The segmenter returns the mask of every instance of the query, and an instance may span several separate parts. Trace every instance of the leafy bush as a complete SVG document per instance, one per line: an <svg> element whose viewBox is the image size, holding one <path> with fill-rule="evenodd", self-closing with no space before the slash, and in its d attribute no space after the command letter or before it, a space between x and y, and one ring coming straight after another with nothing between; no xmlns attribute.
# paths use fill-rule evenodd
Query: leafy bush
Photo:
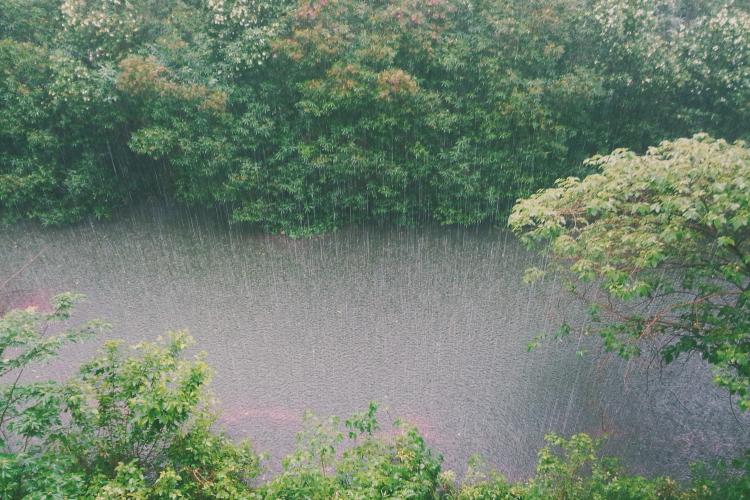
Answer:
<svg viewBox="0 0 750 500"><path fill-rule="evenodd" d="M16 357L3 359L0 374L13 383L2 386L0 422L2 453L0 457L0 492L4 498L45 495L62 498L173 498L177 494L193 498L235 498L246 491L246 482L259 473L259 459L246 444L235 444L226 437L211 430L215 417L208 407L205 389L210 370L200 359L187 360L181 355L191 340L184 332L173 333L167 342L138 344L127 357L118 343L109 343L101 355L83 366L77 376L61 385L50 382L19 384L23 370L31 363L42 361L54 355L62 345L82 339L106 328L102 322L90 322L55 336L45 336L50 324L66 320L79 296L67 294L55 297L53 313L43 313L33 309L10 311L0 319L0 353L4 356L12 349Z"/></svg>

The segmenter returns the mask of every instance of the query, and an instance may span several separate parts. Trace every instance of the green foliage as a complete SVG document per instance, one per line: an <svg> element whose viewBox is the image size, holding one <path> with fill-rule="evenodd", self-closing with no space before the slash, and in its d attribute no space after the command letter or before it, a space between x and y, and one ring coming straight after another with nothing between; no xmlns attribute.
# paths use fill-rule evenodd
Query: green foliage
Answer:
<svg viewBox="0 0 750 500"><path fill-rule="evenodd" d="M0 100L3 104L3 112L0 118L0 218L6 222L21 218L36 219L46 224L57 224L76 220L86 214L105 216L111 207L122 201L122 191L117 185L117 177L112 171L118 169L111 156L118 146L109 137L119 119L105 104L113 98L105 69L93 70L69 57L39 46L0 39Z"/></svg>
<svg viewBox="0 0 750 500"><path fill-rule="evenodd" d="M408 224L428 217L443 224L474 224L498 219L515 200L561 177L582 174L581 159L622 146L638 151L659 141L703 131L732 140L748 135L745 125L750 118L749 42L750 18L745 2L682 0L553 0L316 1L40 0L0 0L0 183L0 217L6 221L22 218L56 224L109 215L113 208L149 197L167 197L193 206L222 206L233 220L297 236L328 230L350 222L372 219Z"/></svg>
<svg viewBox="0 0 750 500"><path fill-rule="evenodd" d="M256 476L259 470L258 458L247 445L234 445L224 436L211 433L211 425L214 419L206 399L205 386L209 377L209 367L200 359L186 360L182 353L192 341L185 332L172 333L166 343L143 343L135 346L127 357L118 343L108 343L102 356L81 367L80 374L68 384L63 409L71 421L62 432L51 435L52 446L57 453L74 457L77 471L85 472L91 479L89 489L104 497L138 495L145 497L157 497L175 490L188 497L233 498L245 489L244 481Z"/></svg>
<svg viewBox="0 0 750 500"><path fill-rule="evenodd" d="M541 42L529 34L530 29L553 30L562 18L569 22L575 14L569 9L540 19L535 9L527 9L505 2L472 4L447 1L424 3L406 1L386 3L355 1L347 2L300 3L275 45L276 58L268 68L284 79L281 96L272 96L279 132L273 135L272 158L232 181L237 207L233 218L274 227L279 199L290 200L282 226L307 226L312 216L324 229L357 218L385 218L407 223L426 215L446 224L472 224L493 218L520 192L554 178L554 171L570 164L569 159L581 153L570 151L564 141L568 133L566 111L583 105L601 90L584 70L547 75L541 67L566 64L561 50L544 50L542 45L557 41L558 32ZM270 166L274 172L264 192L257 190L258 173L267 173ZM498 47L527 47L530 53L519 57ZM275 104L291 99L292 109ZM495 26L502 22L510 25L500 33Z"/></svg>
<svg viewBox="0 0 750 500"><path fill-rule="evenodd" d="M567 439L551 434L539 456L536 476L524 482L511 483L476 456L470 460L465 480L458 484L452 471L441 471L442 458L429 448L416 428L396 421L393 432L381 432L375 403L341 423L337 416L323 420L307 412L296 451L283 460L283 472L265 483L254 483L261 471L260 460L247 443L236 443L212 429L216 416L210 409L206 387L210 371L199 355L190 360L183 354L192 341L185 332L177 332L156 343L144 342L126 350L117 342L108 343L101 354L81 367L77 375L61 386L50 382L21 383L20 372L31 363L53 357L64 344L81 340L107 327L96 320L49 337L45 331L55 323L67 321L79 295L63 294L53 300L53 311L13 310L0 318L1 389L0 404L0 496L7 498L169 499L181 498L272 499L359 499L382 498L417 499L540 499L742 498L748 495L748 457L714 468L696 467L693 482L681 490L670 478L651 479L627 475L614 459L600 456L600 442L582 433Z"/></svg>
<svg viewBox="0 0 750 500"><path fill-rule="evenodd" d="M513 487L502 474L491 469L480 455L474 455L469 460L466 475L463 482L459 487L456 483L455 474L451 471L445 471L441 476L441 485L444 492L444 496L458 500L497 500L516 497L520 497L522 490L520 485Z"/></svg>
<svg viewBox="0 0 750 500"><path fill-rule="evenodd" d="M665 478L648 479L638 476L624 475L616 460L608 457L599 457L598 450L602 443L585 434L577 434L568 439L553 434L546 437L547 445L539 453L536 477L529 482L524 497L570 499L580 498L603 499L643 499L678 498L678 490L676 482Z"/></svg>
<svg viewBox="0 0 750 500"><path fill-rule="evenodd" d="M430 498L437 492L441 457L435 457L415 428L395 423L400 432L394 437L376 435L379 425L376 419L377 404L371 402L367 412L353 415L345 424L351 444L342 451L340 447L343 437L339 419L334 417L323 423L311 413L306 414L305 428L298 436L298 450L284 460L284 472L258 490L257 495L263 498L311 498L316 499L341 498Z"/></svg>
<svg viewBox="0 0 750 500"><path fill-rule="evenodd" d="M52 382L20 383L23 373L31 364L43 362L55 356L64 345L80 341L107 329L107 325L98 321L88 322L78 327L66 329L55 335L47 335L47 330L68 319L75 303L81 300L84 296L72 294L62 294L52 298L52 312L43 312L33 308L12 310L0 318L0 379L7 381L0 388L0 453L11 453L17 451L25 451L36 444L36 439L45 435L49 428L60 424L59 406L63 398L60 387Z"/></svg>
<svg viewBox="0 0 750 500"><path fill-rule="evenodd" d="M725 499L730 498L750 498L750 452L746 452L743 456L730 460L721 461L711 467L707 467L703 464L693 465L693 480L688 494L693 498Z"/></svg>
<svg viewBox="0 0 750 500"><path fill-rule="evenodd" d="M59 8L60 0L0 0L0 39L11 39L23 42L30 42L41 45L48 43L60 29L61 15Z"/></svg>
<svg viewBox="0 0 750 500"><path fill-rule="evenodd" d="M748 135L742 124L747 112L749 83L745 69L750 63L747 38L750 27L747 5L740 2L713 0L699 2L664 0L605 0L591 2L591 16L584 22L592 38L596 71L602 75L612 97L602 102L601 113L620 119L607 120L610 126L608 142L614 146L640 150L663 139L689 135L698 131L705 131L717 136L732 139Z"/></svg>
<svg viewBox="0 0 750 500"><path fill-rule="evenodd" d="M626 150L617 150L610 155L589 160L600 171L582 180L570 178L559 181L557 187L542 191L516 205L508 223L529 245L550 247L555 263L554 269L570 276L572 289L588 302L592 322L586 330L602 335L606 348L626 358L640 353L645 342L656 343L663 360L669 364L683 354L697 353L714 368L716 382L738 398L740 408L750 409L750 290L750 150L742 143L731 144L698 134L692 138L663 143L640 156Z"/></svg>
<svg viewBox="0 0 750 500"><path fill-rule="evenodd" d="M0 319L0 376L5 380L0 397L0 495L4 498L37 497L41 495L57 498L236 498L247 493L246 482L260 472L259 459L246 443L235 444L225 436L211 431L215 417L209 408L205 388L210 369L200 359L186 360L182 352L192 341L185 332L173 333L167 343L145 343L134 346L127 355L118 343L108 343L102 355L81 367L79 375L62 385L49 382L21 383L22 372L28 365L54 356L63 345L88 337L106 328L104 323L93 321L52 336L46 334L50 325L68 320L73 306L81 296L65 294L54 297L52 313L44 313L31 309L10 311Z"/></svg>
<svg viewBox="0 0 750 500"><path fill-rule="evenodd" d="M59 324L68 320L74 306L84 296L68 293L55 296L51 302L51 311L47 312L32 308L11 310L0 318L0 378L3 382L0 387L0 496L7 499L21 496L23 491L38 491L57 492L60 497L63 491L75 491L82 479L76 475L69 475L62 463L45 458L45 442L51 430L62 425L61 407L65 398L65 388L51 381L24 383L22 379L24 371L34 363L42 363L57 355L60 349L68 344L79 342L108 329L108 325L99 321L91 321L79 326L61 329ZM60 332L54 335L47 334L50 329Z"/></svg>
<svg viewBox="0 0 750 500"><path fill-rule="evenodd" d="M676 482L668 478L647 478L625 474L615 458L602 456L600 452L601 440L596 440L585 434L578 434L567 439L551 433L545 439L547 444L539 451L536 475L526 482L510 483L501 475L489 469L479 457L472 457L464 483L460 487L451 482L451 478L446 478L444 497L458 500L499 499L525 499L529 500L564 499L652 499L703 498L701 494L696 494L697 488L692 490L681 490ZM705 493L716 491L717 483L705 487ZM721 484L729 489L734 483L726 482Z"/></svg>

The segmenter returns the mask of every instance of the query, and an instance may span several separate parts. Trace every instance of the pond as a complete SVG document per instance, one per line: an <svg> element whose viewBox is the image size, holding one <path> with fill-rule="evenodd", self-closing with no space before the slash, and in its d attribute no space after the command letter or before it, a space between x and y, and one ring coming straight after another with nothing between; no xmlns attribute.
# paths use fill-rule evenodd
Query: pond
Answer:
<svg viewBox="0 0 750 500"><path fill-rule="evenodd" d="M344 417L378 400L385 423L399 417L420 427L429 444L445 455L445 466L461 473L470 454L479 453L512 479L531 475L546 432L608 434L606 451L621 456L633 472L685 476L691 461L729 455L750 444L749 420L734 415L727 395L710 385L710 374L698 361L662 368L645 358L628 364L598 352L597 343L572 340L527 352L527 344L541 331L554 329L563 319L583 316L552 279L529 287L521 282L524 267L543 260L528 253L506 230L485 227L464 229L356 226L324 236L300 240L260 234L219 222L220 216L156 206L141 208L109 222L95 222L55 230L22 225L5 229L0 236L0 277L10 276L36 255L40 255L6 287L6 302L17 306L42 305L55 293L70 290L88 295L75 319L103 318L115 324L110 336L134 343L176 329L188 329L216 372L212 386L222 415L220 424L234 436L251 438L257 450L269 452L273 461L292 450L304 409ZM62 359L28 373L35 378L63 378L94 353L103 339L65 349Z"/></svg>

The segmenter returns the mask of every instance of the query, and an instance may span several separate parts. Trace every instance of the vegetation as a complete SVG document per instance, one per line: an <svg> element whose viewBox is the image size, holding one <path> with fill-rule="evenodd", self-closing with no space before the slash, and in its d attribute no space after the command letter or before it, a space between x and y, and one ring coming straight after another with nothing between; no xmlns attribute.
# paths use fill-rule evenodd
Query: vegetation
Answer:
<svg viewBox="0 0 750 500"><path fill-rule="evenodd" d="M582 180L569 178L516 204L509 223L530 245L550 247L554 270L568 277L569 288L589 305L590 320L581 332L600 334L607 349L625 358L640 355L644 346L653 347L667 364L684 355L697 354L714 368L716 383L730 392L743 410L750 409L750 150L742 143L730 144L701 134L689 139L665 142L640 156L624 149L590 160L600 171ZM562 335L575 330L569 325L563 325ZM540 277L539 270L531 270L529 277Z"/></svg>
<svg viewBox="0 0 750 500"><path fill-rule="evenodd" d="M731 140L746 137L750 111L750 15L746 2L723 0L380 0L0 0L0 217L6 221L33 219L49 225L109 215L113 209L147 197L169 198L189 206L222 206L230 219L293 235L326 230L354 220L385 219L406 224L425 217L444 224L472 224L495 219L517 199L552 183L556 178L585 173L580 167L583 158L624 146L640 152L648 145L702 131Z"/></svg>
<svg viewBox="0 0 750 500"><path fill-rule="evenodd" d="M567 439L551 434L539 455L536 476L524 482L512 483L487 467L478 456L471 460L465 481L458 483L452 471L441 471L441 457L430 450L416 428L397 422L395 435L380 432L374 403L364 412L352 416L342 424L336 417L324 421L308 413L295 452L284 460L282 473L265 483L258 480L262 458L246 443L236 444L213 429L216 415L210 406L206 384L211 372L199 355L189 360L184 352L191 339L185 332L172 333L167 340L137 345L127 351L118 343L108 343L100 355L82 366L78 374L64 383L20 383L22 371L31 364L50 358L64 343L77 341L107 328L102 322L90 322L50 337L46 332L53 325L69 319L71 308L80 297L67 294L56 297L51 314L31 309L10 311L0 319L0 347L3 381L0 403L0 494L4 498L224 498L271 499L386 498L445 499L706 498L739 498L750 494L747 475L736 475L735 467L749 467L749 460L696 476L692 484L682 487L668 478L651 479L625 475L616 460L599 456L599 442L582 433Z"/></svg>
<svg viewBox="0 0 750 500"><path fill-rule="evenodd" d="M4 498L172 498L238 498L246 489L244 481L259 474L259 459L246 444L236 445L220 434L210 431L214 416L209 409L205 389L210 370L200 359L186 360L182 354L191 339L183 332L173 333L167 343L144 343L133 347L130 355L126 355L118 343L108 343L100 356L81 367L79 375L62 384L48 382L19 385L23 370L31 364L49 358L63 345L106 328L105 324L94 322L70 329L57 336L47 336L46 332L55 323L68 319L73 303L81 297L67 294L55 297L53 313L41 313L34 309L12 310L0 319L0 353L3 357L1 374L13 384L3 384L0 399L0 495Z"/></svg>
<svg viewBox="0 0 750 500"><path fill-rule="evenodd" d="M406 225L425 218L444 224L474 224L497 219L519 196L508 223L530 246L550 251L550 271L566 278L569 289L588 305L590 320L584 326L564 324L557 335L598 334L607 349L627 359L652 350L667 364L696 353L714 369L716 383L730 393L742 410L750 409L750 153L744 141L750 138L750 9L745 1L713 0L0 0L0 221L25 220L51 225L109 216L116 208L156 196L186 205L222 208L229 220L294 235L325 231L353 221L388 220ZM207 386L212 371L201 358L184 354L192 339L184 332L128 349L113 342L67 382L25 382L24 370L57 355L61 348L109 328L100 321L65 327L79 295L56 296L51 312L13 309L0 317L0 495L4 498L561 498L750 498L750 456L712 468L696 468L690 483L628 475L614 459L599 454L600 442L586 435L548 436L533 478L513 483L474 458L464 481L457 481L415 428L398 422L395 436L379 430L375 405L343 422L306 415L297 450L284 460L282 474L263 482L263 458L247 443L236 443L218 430ZM546 270L529 269L528 279L540 279Z"/></svg>

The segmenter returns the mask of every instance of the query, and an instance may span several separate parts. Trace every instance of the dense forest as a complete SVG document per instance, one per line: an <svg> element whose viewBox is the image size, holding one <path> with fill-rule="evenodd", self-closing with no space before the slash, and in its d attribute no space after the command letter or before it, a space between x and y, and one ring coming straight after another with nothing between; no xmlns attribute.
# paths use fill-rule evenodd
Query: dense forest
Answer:
<svg viewBox="0 0 750 500"><path fill-rule="evenodd" d="M527 269L528 282L553 274L589 311L584 324L564 324L529 345L576 335L601 337L604 349L625 359L648 355L665 364L693 357L709 367L732 407L745 416L750 407L750 150L744 141L750 139L750 4L731 0L0 0L0 220L58 225L114 216L120 208L157 199L184 206L218 209L229 221L294 236L326 232L357 221L472 225L505 220L522 242L545 254L546 269ZM54 297L48 310L31 307L0 310L0 491L2 498L300 498L531 499L750 498L750 455L712 464L695 464L690 481L632 475L613 458L601 454L601 441L585 434L548 436L532 477L512 482L475 457L463 478L442 467L442 459L415 427L399 422L386 433L377 418L377 403L343 421L306 415L296 451L284 459L279 475L264 476L265 456L220 432L208 384L212 373L203 357L187 355L192 338L184 331L128 349L112 341L70 379L56 382L27 377L30 368L57 356L64 347L110 330L99 320L78 324L70 317L82 296L68 293Z"/></svg>
<svg viewBox="0 0 750 500"><path fill-rule="evenodd" d="M515 200L568 175L588 173L580 160L621 147L640 151L660 141L705 132L731 141L747 136L750 117L750 8L746 2L711 0L400 0L396 1L104 0L1 0L0 7L0 213L3 220L32 219L51 225L110 215L114 209L149 197L164 198L186 205L220 207L231 220L293 235L325 231L347 223L365 220L387 220L405 224L428 219L444 224L475 224L505 216Z"/></svg>

